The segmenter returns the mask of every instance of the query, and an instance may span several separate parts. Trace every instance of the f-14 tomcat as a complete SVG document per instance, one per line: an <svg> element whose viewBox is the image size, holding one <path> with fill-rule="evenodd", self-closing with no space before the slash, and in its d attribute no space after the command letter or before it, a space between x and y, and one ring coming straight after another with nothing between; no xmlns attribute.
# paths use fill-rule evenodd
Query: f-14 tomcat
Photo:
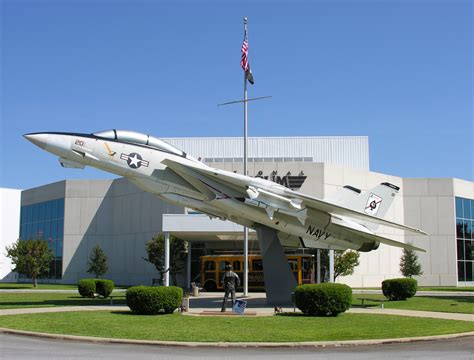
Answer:
<svg viewBox="0 0 474 360"><path fill-rule="evenodd" d="M427 234L420 230L383 219L399 188L392 184L384 182L366 193L348 185L331 198L319 199L290 189L284 186L265 179L252 177L210 167L168 143L153 136L125 130L109 130L90 134L52 132L34 133L23 135L30 141L41 148L58 156L61 166L69 168L82 168L90 166L125 177L142 189L157 195L165 201L194 209L220 219L227 219L256 230L264 263L266 288L268 298L269 283L279 283L279 291L284 280L280 267L286 263L281 246L343 250L350 249L367 252L376 249L382 244L425 251L416 247L377 235L375 230L380 225L421 234ZM294 285L293 275L287 271L289 287ZM276 266L274 274L270 269Z"/></svg>

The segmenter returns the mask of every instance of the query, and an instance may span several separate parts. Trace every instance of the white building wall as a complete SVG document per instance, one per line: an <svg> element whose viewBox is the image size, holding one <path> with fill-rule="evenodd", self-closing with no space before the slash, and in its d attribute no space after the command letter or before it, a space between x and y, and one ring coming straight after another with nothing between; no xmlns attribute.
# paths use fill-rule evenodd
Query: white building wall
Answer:
<svg viewBox="0 0 474 360"><path fill-rule="evenodd" d="M311 158L311 162L319 162L360 169L369 170L369 151L368 136L322 136L320 137L248 137L248 143L249 147L248 158L268 159L264 162L289 161L299 162L304 160L293 160L297 158ZM212 159L219 158L223 162L234 161L239 158L242 162L243 154L243 137L204 137L202 138L164 138L164 140L197 158Z"/></svg>
<svg viewBox="0 0 474 360"><path fill-rule="evenodd" d="M0 191L0 281L12 281L16 280L15 275L11 270L12 265L10 259L5 256L5 247L13 244L19 237L20 212L21 194L21 190L1 188Z"/></svg>

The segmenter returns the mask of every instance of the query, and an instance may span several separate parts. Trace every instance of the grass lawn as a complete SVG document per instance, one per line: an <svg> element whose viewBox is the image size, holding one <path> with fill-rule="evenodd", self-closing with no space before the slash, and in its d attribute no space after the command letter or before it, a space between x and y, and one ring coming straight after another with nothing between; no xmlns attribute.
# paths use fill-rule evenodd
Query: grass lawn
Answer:
<svg viewBox="0 0 474 360"><path fill-rule="evenodd" d="M160 340L191 341L205 342L209 341L242 342L256 341L261 342L308 341L319 341L393 338L447 334L474 331L474 323L460 321L405 317L385 315L343 314L337 317L322 318L297 315L290 316L250 317L231 317L233 318L187 316L176 313L171 315L149 316L134 315L130 312L96 311L98 312L69 312L0 316L0 327L40 332L133 339Z"/></svg>
<svg viewBox="0 0 474 360"><path fill-rule="evenodd" d="M75 284L38 284L37 288L34 288L32 284L30 283L0 283L0 289L6 289L10 290L21 289L44 290L77 290L77 285Z"/></svg>
<svg viewBox="0 0 474 360"><path fill-rule="evenodd" d="M384 301L384 308L391 309L399 309L427 311L458 313L474 314L474 297L464 296L455 297L429 296L418 296L402 301ZM353 307L361 307L361 302L360 298L378 300L386 298L382 295L368 294L353 294ZM377 307L380 306L380 301L369 302L365 301L365 305Z"/></svg>
<svg viewBox="0 0 474 360"><path fill-rule="evenodd" d="M462 287L427 287L419 286L417 291L432 291L430 292L440 291L467 292L474 292L474 286ZM353 288L353 290L380 290L381 292L381 287L370 287L366 288Z"/></svg>
<svg viewBox="0 0 474 360"><path fill-rule="evenodd" d="M82 298L79 294L69 293L42 293L0 293L0 309L26 308L39 307L68 306L93 305L106 305L110 304L110 299L94 299ZM112 293L114 297L113 302L115 304L125 304L125 292Z"/></svg>

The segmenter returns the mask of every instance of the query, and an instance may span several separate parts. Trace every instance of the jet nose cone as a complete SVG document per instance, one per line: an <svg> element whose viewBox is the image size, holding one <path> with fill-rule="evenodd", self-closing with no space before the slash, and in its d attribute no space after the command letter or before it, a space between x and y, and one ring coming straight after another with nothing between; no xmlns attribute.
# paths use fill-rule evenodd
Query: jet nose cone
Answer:
<svg viewBox="0 0 474 360"><path fill-rule="evenodd" d="M44 133L30 133L32 134L27 134L23 135L25 138L34 144L43 149L45 149L46 146L48 141L48 134Z"/></svg>

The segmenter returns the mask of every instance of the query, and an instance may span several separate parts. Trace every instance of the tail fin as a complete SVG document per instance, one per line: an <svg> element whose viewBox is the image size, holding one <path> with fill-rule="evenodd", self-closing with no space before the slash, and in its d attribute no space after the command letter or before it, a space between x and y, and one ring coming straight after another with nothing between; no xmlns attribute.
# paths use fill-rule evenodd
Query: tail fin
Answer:
<svg viewBox="0 0 474 360"><path fill-rule="evenodd" d="M384 182L366 192L361 192L360 190L350 186L345 186L335 194L327 198L327 200L339 205L379 218L384 218L394 199L400 188L387 182ZM376 229L377 225L370 223L363 224L372 230Z"/></svg>

